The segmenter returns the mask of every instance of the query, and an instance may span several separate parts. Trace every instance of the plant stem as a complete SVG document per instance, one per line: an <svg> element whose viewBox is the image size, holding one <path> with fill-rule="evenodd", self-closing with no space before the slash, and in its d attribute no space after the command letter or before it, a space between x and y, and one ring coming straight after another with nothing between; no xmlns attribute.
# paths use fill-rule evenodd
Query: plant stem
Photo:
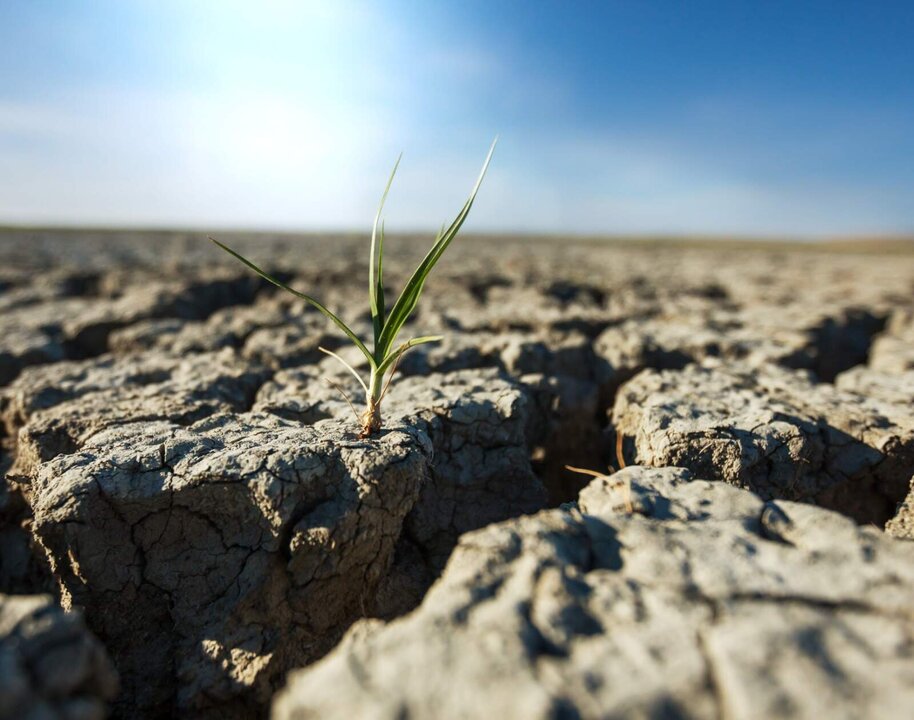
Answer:
<svg viewBox="0 0 914 720"><path fill-rule="evenodd" d="M362 428L360 436L364 438L377 433L380 431L382 422L381 411L381 401L383 390L383 374L376 369L372 369L370 378L369 391L366 399L367 407L361 418L362 422Z"/></svg>

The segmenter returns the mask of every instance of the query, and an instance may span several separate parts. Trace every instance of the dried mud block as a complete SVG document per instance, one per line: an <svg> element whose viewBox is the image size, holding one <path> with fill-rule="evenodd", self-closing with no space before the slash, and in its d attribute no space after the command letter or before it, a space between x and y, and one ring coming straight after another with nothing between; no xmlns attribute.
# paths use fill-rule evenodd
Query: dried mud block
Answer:
<svg viewBox="0 0 914 720"><path fill-rule="evenodd" d="M886 525L886 532L890 535L896 537L910 540L914 540L914 476L912 476L910 488L906 498L899 506L894 516Z"/></svg>
<svg viewBox="0 0 914 720"><path fill-rule="evenodd" d="M702 322L689 321L681 317L671 318L656 317L647 319L631 320L606 330L596 340L594 345L596 353L607 362L617 386L644 368L665 369L679 369L698 359L720 355L727 342L725 334L708 326Z"/></svg>
<svg viewBox="0 0 914 720"><path fill-rule="evenodd" d="M488 333L469 334L450 332L444 336L441 341L418 346L403 356L398 368L403 375L429 375L435 373L447 373L461 370L497 367L501 366L501 352L505 344L504 335Z"/></svg>
<svg viewBox="0 0 914 720"><path fill-rule="evenodd" d="M546 501L543 486L531 470L526 440L526 430L536 409L526 388L503 376L496 369L477 369L395 379L383 404L385 423L405 423L427 434L434 450L431 474L409 523L414 538L429 557L445 556L458 535L489 523L540 509ZM259 392L253 409L312 423L331 417L356 428L353 412L337 388L343 388L352 399L361 399L358 386L350 374L340 374L332 361L321 366L277 373ZM323 377L333 377L336 387L323 381Z"/></svg>
<svg viewBox="0 0 914 720"><path fill-rule="evenodd" d="M42 464L31 490L35 532L46 551L67 606L83 606L89 625L110 650L122 678L121 713L147 717L249 717L265 704L286 670L312 661L331 648L346 627L372 605L378 583L387 572L406 517L416 504L431 452L427 439L412 427L393 427L374 441L360 441L338 422L308 428L270 415L217 415L185 428L165 421L117 425L92 437L80 451Z"/></svg>
<svg viewBox="0 0 914 720"><path fill-rule="evenodd" d="M586 488L579 511L550 510L463 535L443 575L414 613L386 625L373 620L357 623L338 647L316 664L290 674L288 684L273 702L273 720L300 718L440 719L482 717L529 719L562 717L819 718L892 717L914 704L914 667L909 660L914 631L914 547L824 509L787 502L766 502L751 493L722 483L692 479L682 470L629 468Z"/></svg>
<svg viewBox="0 0 914 720"><path fill-rule="evenodd" d="M385 411L391 419L413 426L428 435L434 454L428 477L416 505L407 520L407 532L436 570L440 570L460 534L488 524L541 509L546 503L545 490L531 468L525 433L529 414L534 411L527 393L516 384L498 376L494 371L469 371L404 379L392 387Z"/></svg>
<svg viewBox="0 0 914 720"><path fill-rule="evenodd" d="M107 427L136 421L164 419L185 425L218 412L245 410L250 406L257 390L270 374L263 369L240 361L232 350L227 349L217 353L192 355L185 359L162 354L153 354L123 358L107 356L91 360L67 362L27 369L5 392L4 420L8 433L17 439L16 473L27 476L33 473L37 465L62 453L74 452L91 436Z"/></svg>
<svg viewBox="0 0 914 720"><path fill-rule="evenodd" d="M242 273L215 271L172 281L146 281L130 287L119 298L91 300L76 313L66 315L62 323L63 334L77 356L95 356L107 351L109 338L113 331L143 320L166 318L180 318L190 320L204 319L220 308L253 302L257 292L266 286L266 282L257 277Z"/></svg>
<svg viewBox="0 0 914 720"><path fill-rule="evenodd" d="M606 329L595 341L595 351L610 367L614 388L644 369L681 369L690 363L712 358L738 362L751 368L771 364L814 371L819 380L832 381L838 373L866 361L872 336L884 325L882 315L854 307L820 310L800 305L777 306L763 305L741 309L723 308L717 303L693 302L683 307L681 301L650 318L635 318Z"/></svg>
<svg viewBox="0 0 914 720"><path fill-rule="evenodd" d="M602 298L595 298L582 287L576 297L565 300L560 297L561 289L556 294L554 286L542 287L511 283L504 285L492 285L482 295L472 297L453 295L457 302L451 302L452 295L443 294L439 300L432 295L428 308L437 316L432 320L461 333L500 332L518 331L522 332L561 331L577 330L593 336L609 324L618 316L603 305Z"/></svg>
<svg viewBox="0 0 914 720"><path fill-rule="evenodd" d="M498 368L507 377L523 386L531 401L527 434L527 441L536 472L544 480L551 505L573 500L582 486L581 477L566 470L566 465L605 469L601 433L606 422L605 411L608 402L605 388L610 373L605 361L595 355L591 340L580 333L540 333L529 335L521 333L454 335L441 342L418 348L405 357L400 369L409 376L478 368Z"/></svg>
<svg viewBox="0 0 914 720"><path fill-rule="evenodd" d="M856 394L885 405L902 407L914 404L914 369L897 373L891 373L877 370L867 366L859 366L838 375L835 381L835 385L838 389Z"/></svg>
<svg viewBox="0 0 914 720"><path fill-rule="evenodd" d="M531 333L519 332L492 333L484 332L471 334L449 333L439 342L417 347L404 356L398 368L405 375L427 375L433 373L445 373L461 370L497 367L516 379L527 374L561 375L583 380L599 381L604 377L604 362L594 354L591 339L578 332L540 332Z"/></svg>
<svg viewBox="0 0 914 720"><path fill-rule="evenodd" d="M61 326L65 319L84 310L91 302L83 297L98 279L95 275L58 269L50 269L33 277L17 278L22 282L0 293L0 386L11 382L25 367L60 361L68 356L67 340Z"/></svg>
<svg viewBox="0 0 914 720"><path fill-rule="evenodd" d="M15 379L26 366L56 362L65 358L66 354L60 338L39 328L31 328L19 326L10 326L6 320L0 323L0 385L6 385Z"/></svg>
<svg viewBox="0 0 914 720"><path fill-rule="evenodd" d="M136 323L158 319L175 318L189 320L202 320L221 308L253 302L256 293L266 285L258 278L236 273L212 272L176 280L165 281L155 277L142 277L114 297L81 295L69 297L59 293L3 309L0 325L0 384L10 382L25 367L61 360L65 357L76 358L94 357L108 351L111 334Z"/></svg>
<svg viewBox="0 0 914 720"><path fill-rule="evenodd" d="M404 539L389 581L395 585L403 583L422 590L411 594L415 602L441 570L458 536L487 524L541 509L547 501L544 485L531 469L526 433L537 410L528 390L490 369L401 378L393 383L382 407L386 424L404 423L424 433L433 448L433 458L418 500L406 522ZM352 411L338 389L322 381L322 376L329 376L353 398L360 398L358 385L349 374L338 374L334 363L319 367L280 372L260 390L254 408L310 424L331 417L353 428L357 427ZM408 604L400 603L401 594L395 590L393 604L382 603L371 611L380 616L399 615ZM417 567L414 561L418 556L423 562Z"/></svg>
<svg viewBox="0 0 914 720"><path fill-rule="evenodd" d="M278 302L276 296L268 296L254 305L226 308L216 312L204 321L189 321L172 318L139 322L112 333L109 342L110 350L117 355L129 355L144 352L164 353L180 356L196 353L214 352L226 348L235 348L244 359L261 366L276 369L313 363L325 357L318 350L319 345L333 350L341 344L340 338L328 331L326 319L317 312L302 312L300 308L291 309Z"/></svg>
<svg viewBox="0 0 914 720"><path fill-rule="evenodd" d="M869 364L872 369L887 373L903 373L909 371L914 371L914 309L909 307L896 309L887 323L886 330L874 339L869 356Z"/></svg>
<svg viewBox="0 0 914 720"><path fill-rule="evenodd" d="M107 715L107 707L116 695L118 684L117 675L103 647L86 628L80 612L65 612L46 595L0 595L0 719L5 720L103 720Z"/></svg>
<svg viewBox="0 0 914 720"><path fill-rule="evenodd" d="M652 466L684 466L703 477L720 480L753 490L763 497L813 502L842 512L859 521L883 526L904 496L914 463L914 412L910 404L891 403L812 382L804 373L772 367L749 368L734 366L690 366L681 371L645 371L621 388L612 414L615 430L634 441L637 463Z"/></svg>
<svg viewBox="0 0 914 720"><path fill-rule="evenodd" d="M244 358L275 370L315 364L326 357L319 348L334 350L339 349L344 341L339 334L328 328L326 320L322 317L307 316L293 322L285 323L281 327L256 329L246 338L242 352Z"/></svg>

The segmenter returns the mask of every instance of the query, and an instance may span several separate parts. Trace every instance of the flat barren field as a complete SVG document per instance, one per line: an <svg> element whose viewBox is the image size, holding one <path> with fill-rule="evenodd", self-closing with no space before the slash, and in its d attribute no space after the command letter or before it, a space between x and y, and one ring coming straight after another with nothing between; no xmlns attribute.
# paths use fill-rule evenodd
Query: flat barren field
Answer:
<svg viewBox="0 0 914 720"><path fill-rule="evenodd" d="M435 269L403 336L443 336L402 354L384 401L381 433L359 437L363 387L326 348L362 372L367 362L336 327L308 304L272 286L195 233L0 230L0 689L14 717L69 718L212 718L656 718L895 717L914 697L914 241L811 243L460 236ZM296 289L318 298L363 337L370 337L367 237L215 234ZM393 296L430 245L426 237L388 237L383 274Z"/></svg>

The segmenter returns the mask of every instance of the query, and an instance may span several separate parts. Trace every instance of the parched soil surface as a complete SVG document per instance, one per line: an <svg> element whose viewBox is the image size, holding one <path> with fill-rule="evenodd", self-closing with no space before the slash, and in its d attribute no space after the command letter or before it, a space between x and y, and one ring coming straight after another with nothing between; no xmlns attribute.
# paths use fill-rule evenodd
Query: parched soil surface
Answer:
<svg viewBox="0 0 914 720"><path fill-rule="evenodd" d="M0 666L0 704L19 717L115 717L296 718L886 717L914 703L914 248L850 246L489 237L458 237L433 275L404 336L443 334L445 338L404 355L383 407L385 430L362 440L346 395L361 409L360 385L321 346L360 367L360 358L320 313L256 277L197 233L0 231ZM326 305L368 338L366 237L219 235L220 239ZM388 239L384 276L393 295L426 249L427 239L394 237Z"/></svg>

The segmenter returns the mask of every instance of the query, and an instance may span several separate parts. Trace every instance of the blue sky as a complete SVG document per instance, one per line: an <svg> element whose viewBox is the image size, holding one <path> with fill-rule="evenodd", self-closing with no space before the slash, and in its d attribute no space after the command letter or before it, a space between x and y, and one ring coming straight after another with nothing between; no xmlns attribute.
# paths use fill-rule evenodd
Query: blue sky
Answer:
<svg viewBox="0 0 914 720"><path fill-rule="evenodd" d="M309 229L365 229L399 150L405 155L387 210L389 229L435 228L460 206L493 136L501 135L497 154L470 223L477 230L601 233L844 234L914 232L914 3L818 2L419 2L172 0L1 0L0 5L0 222Z"/></svg>

